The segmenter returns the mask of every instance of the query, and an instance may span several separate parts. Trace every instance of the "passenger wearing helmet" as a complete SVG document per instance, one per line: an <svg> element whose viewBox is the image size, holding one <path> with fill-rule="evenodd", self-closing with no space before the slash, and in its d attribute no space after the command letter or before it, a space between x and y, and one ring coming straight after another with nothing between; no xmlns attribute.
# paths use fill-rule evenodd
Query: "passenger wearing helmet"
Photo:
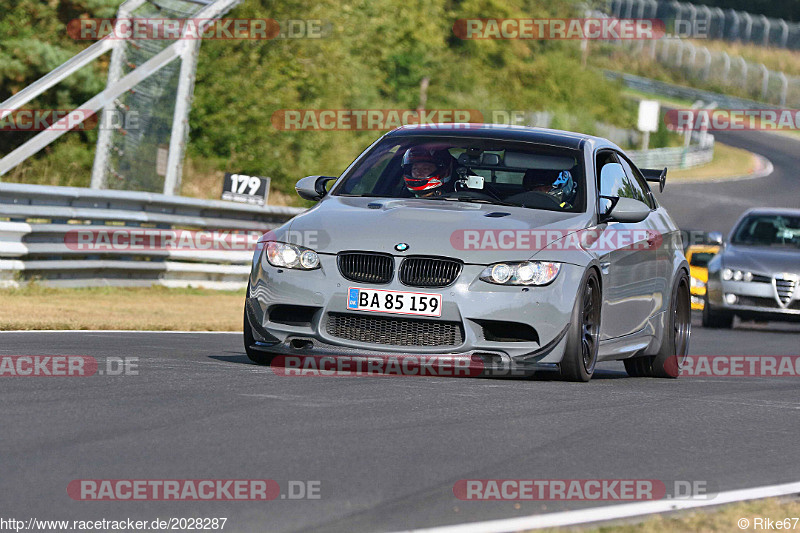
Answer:
<svg viewBox="0 0 800 533"><path fill-rule="evenodd" d="M544 172L538 169L528 169L523 176L523 184L524 190L536 192L547 193L551 190L553 179L552 174L547 171Z"/></svg>
<svg viewBox="0 0 800 533"><path fill-rule="evenodd" d="M454 190L452 180L453 158L446 149L436 149L423 146L417 146L407 150L402 160L403 178L407 188L418 197L427 197L438 196Z"/></svg>
<svg viewBox="0 0 800 533"><path fill-rule="evenodd" d="M565 209L570 209L573 207L577 191L577 184L573 178L569 170L564 170L559 173L558 177L553 183L549 194L553 195L558 201L561 207Z"/></svg>

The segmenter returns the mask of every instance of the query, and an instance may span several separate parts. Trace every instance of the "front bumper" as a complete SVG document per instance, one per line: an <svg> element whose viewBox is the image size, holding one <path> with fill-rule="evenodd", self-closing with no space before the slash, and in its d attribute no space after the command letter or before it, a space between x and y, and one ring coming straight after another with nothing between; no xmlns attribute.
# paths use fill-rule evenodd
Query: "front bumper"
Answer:
<svg viewBox="0 0 800 533"><path fill-rule="evenodd" d="M375 285L348 281L340 273L334 255L320 254L321 269L309 271L275 268L262 259L255 266L251 275L250 290L246 300L246 309L256 343L253 348L279 354L309 353L329 355L410 354L445 354L482 359L484 365L508 368L516 365L531 369L555 369L563 356L568 326L584 269L575 265L563 264L559 275L550 285L543 287L519 287L494 285L478 280L483 265L465 265L457 280L449 287L438 289L408 287L400 283L396 275L389 284ZM443 324L457 325L460 329L459 341L447 345L427 346L364 342L344 336L328 327L331 314L386 319L394 321L423 321L437 327ZM442 294L442 317L422 318L391 314L347 311L347 292L349 287L358 287ZM486 321L526 324L535 330L535 338L510 340L487 335ZM304 307L304 320L287 320L285 316L276 317L276 309Z"/></svg>
<svg viewBox="0 0 800 533"><path fill-rule="evenodd" d="M691 309L696 310L702 310L704 307L704 299L706 292L706 287L691 287L690 291L691 303Z"/></svg>
<svg viewBox="0 0 800 533"><path fill-rule="evenodd" d="M710 306L714 311L721 311L735 314L745 319L784 320L800 320L800 290L795 289L794 293L790 299L783 301L779 298L774 279L770 282L751 282L728 280L722 280L717 274L714 278L709 278L707 299Z"/></svg>

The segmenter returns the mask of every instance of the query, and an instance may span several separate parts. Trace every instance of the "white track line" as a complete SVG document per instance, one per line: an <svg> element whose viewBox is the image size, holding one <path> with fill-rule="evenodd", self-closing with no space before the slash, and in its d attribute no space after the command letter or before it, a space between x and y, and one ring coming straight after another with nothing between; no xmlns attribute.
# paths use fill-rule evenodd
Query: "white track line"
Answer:
<svg viewBox="0 0 800 533"><path fill-rule="evenodd" d="M2 330L0 334L5 333L136 333L159 334L242 334L242 331L194 331L172 330Z"/></svg>
<svg viewBox="0 0 800 533"><path fill-rule="evenodd" d="M635 517L652 514L697 508L765 498L783 496L800 493L800 482L721 492L703 499L671 500L648 501L613 505L580 510L533 515L521 517L460 524L422 529L410 530L416 533L499 533L568 526Z"/></svg>

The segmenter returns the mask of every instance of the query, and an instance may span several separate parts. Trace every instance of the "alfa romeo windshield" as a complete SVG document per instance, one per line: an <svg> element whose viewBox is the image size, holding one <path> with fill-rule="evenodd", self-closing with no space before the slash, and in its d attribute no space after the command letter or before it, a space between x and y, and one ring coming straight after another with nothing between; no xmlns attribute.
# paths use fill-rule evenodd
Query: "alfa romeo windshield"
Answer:
<svg viewBox="0 0 800 533"><path fill-rule="evenodd" d="M744 219L737 228L732 239L732 244L764 246L791 246L800 247L800 217L777 215L751 215Z"/></svg>

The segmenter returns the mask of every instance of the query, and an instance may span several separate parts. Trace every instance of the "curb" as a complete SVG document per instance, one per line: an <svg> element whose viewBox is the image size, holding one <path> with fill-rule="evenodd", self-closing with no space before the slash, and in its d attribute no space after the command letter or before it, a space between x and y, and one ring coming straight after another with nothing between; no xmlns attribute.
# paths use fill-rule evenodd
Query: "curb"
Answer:
<svg viewBox="0 0 800 533"><path fill-rule="evenodd" d="M680 183L685 184L689 183L693 184L704 183L720 183L725 182L740 181L763 178L772 174L774 170L774 166L770 160L763 156L753 153L757 161L757 169L750 174L726 177L712 178L681 178L676 180Z"/></svg>

